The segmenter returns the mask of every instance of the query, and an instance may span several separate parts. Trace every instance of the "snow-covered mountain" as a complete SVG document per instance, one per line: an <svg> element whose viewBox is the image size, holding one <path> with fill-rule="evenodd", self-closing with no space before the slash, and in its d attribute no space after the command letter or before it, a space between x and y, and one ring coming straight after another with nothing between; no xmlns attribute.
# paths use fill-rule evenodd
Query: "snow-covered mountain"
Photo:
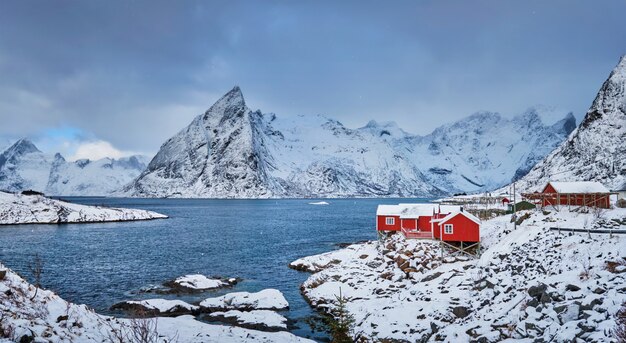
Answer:
<svg viewBox="0 0 626 343"><path fill-rule="evenodd" d="M550 180L555 181L586 181L591 180L600 182L613 189L625 187L626 181L626 56L623 56L600 89L594 101L580 125L561 145L533 168L518 182L518 188L530 191L538 190Z"/></svg>
<svg viewBox="0 0 626 343"><path fill-rule="evenodd" d="M122 191L124 195L144 197L200 197L223 198L390 196L435 196L458 191L473 191L499 187L524 174L534 164L562 142L576 125L572 114L562 115L563 119L552 125L543 124L540 117L545 108L536 107L512 119L506 119L495 113L478 113L454 124L442 126L426 137L406 133L394 123L379 123L372 121L364 127L356 129L347 128L339 122L321 115L278 118L275 114L252 111L247 107L239 87L235 87L203 114L196 117L190 125L164 143L145 171Z"/></svg>
<svg viewBox="0 0 626 343"><path fill-rule="evenodd" d="M95 161L91 161L86 159L73 162L68 162L58 153L54 155L43 153L29 139L20 139L0 154L0 190L15 192L30 189L43 192L49 195L81 196L86 195L107 195L120 188L134 179L145 169L148 159L144 156L133 156L125 158L115 159L106 158Z"/></svg>

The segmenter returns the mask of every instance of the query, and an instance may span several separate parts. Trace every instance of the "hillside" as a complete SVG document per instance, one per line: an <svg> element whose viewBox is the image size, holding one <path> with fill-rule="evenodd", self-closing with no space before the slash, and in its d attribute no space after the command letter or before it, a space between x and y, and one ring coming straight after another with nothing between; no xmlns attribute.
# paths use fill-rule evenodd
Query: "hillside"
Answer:
<svg viewBox="0 0 626 343"><path fill-rule="evenodd" d="M604 212L601 219L592 213L578 213L564 209L558 212L529 211L529 217L515 230L507 215L481 223L481 238L484 250L479 259L446 257L442 262L438 243L430 240L406 240L399 234L381 243L375 241L353 245L341 250L300 259L291 263L292 268L314 272L301 286L302 293L314 307L322 311L334 310L339 292L348 300L347 311L356 318L352 338L368 341L393 340L417 342L497 342L509 339L525 341L564 342L608 342L612 340L616 313L626 301L626 237L622 235L595 234L592 230L603 228L626 230L626 209L617 209ZM592 233L572 234L550 230L549 227L590 228Z"/></svg>

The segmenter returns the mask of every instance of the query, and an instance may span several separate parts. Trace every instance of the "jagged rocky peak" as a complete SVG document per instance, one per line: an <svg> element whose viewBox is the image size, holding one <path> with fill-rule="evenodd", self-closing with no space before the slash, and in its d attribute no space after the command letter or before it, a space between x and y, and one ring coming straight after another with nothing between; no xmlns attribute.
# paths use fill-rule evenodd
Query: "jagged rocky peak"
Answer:
<svg viewBox="0 0 626 343"><path fill-rule="evenodd" d="M33 142L26 138L22 138L15 143L10 147L6 151L12 154L25 154L32 153L41 152L35 145Z"/></svg>
<svg viewBox="0 0 626 343"><path fill-rule="evenodd" d="M218 122L210 124L216 125L226 120L243 116L247 111L245 100L242 92L239 86L236 86L225 94L206 111L203 118L206 121L214 121L219 120Z"/></svg>
<svg viewBox="0 0 626 343"><path fill-rule="evenodd" d="M562 119L552 125L552 127L557 133L565 135L569 135L572 131L576 129L577 125L576 119L572 112L568 112L566 116Z"/></svg>
<svg viewBox="0 0 626 343"><path fill-rule="evenodd" d="M626 55L623 55L616 66L602 86L591 107L581 124L582 127L587 127L593 122L609 114L616 114L626 116Z"/></svg>

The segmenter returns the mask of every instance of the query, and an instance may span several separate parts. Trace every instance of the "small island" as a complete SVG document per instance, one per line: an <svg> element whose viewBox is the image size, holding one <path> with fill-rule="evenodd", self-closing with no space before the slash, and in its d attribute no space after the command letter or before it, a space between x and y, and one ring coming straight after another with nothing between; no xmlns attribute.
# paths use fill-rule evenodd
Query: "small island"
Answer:
<svg viewBox="0 0 626 343"><path fill-rule="evenodd" d="M146 210L117 208L110 208L98 206L90 206L71 203L64 201L48 198L40 194L17 194L4 192L0 191L0 225L33 224L89 223L130 221L160 219L169 218L165 215Z"/></svg>

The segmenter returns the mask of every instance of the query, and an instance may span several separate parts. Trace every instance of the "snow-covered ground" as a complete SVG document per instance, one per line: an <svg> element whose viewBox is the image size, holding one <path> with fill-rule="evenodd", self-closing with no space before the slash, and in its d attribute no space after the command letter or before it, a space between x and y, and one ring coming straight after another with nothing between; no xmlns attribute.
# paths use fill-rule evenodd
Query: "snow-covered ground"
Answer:
<svg viewBox="0 0 626 343"><path fill-rule="evenodd" d="M7 270L6 276L0 280L0 342L18 342L25 336L29 337L34 336L34 342L136 342L131 336L140 328L148 328L151 337L157 337L156 342L257 342L313 342L286 332L264 332L236 327L207 324L196 320L193 316L187 315L171 318L122 319L99 315L84 305L78 305L67 302L49 290L38 290L12 271L0 265L0 270ZM159 307L167 304L160 302L152 304Z"/></svg>
<svg viewBox="0 0 626 343"><path fill-rule="evenodd" d="M530 342L535 340L556 342L575 341L609 342L615 325L614 315L626 300L626 235L581 234L553 231L550 227L595 229L609 226L615 229L626 229L626 209L583 213L563 207L560 211L531 211L515 231L508 215L483 222L481 229L483 252L479 259L455 258L439 260L439 244L434 241L405 240L400 234L381 242L367 242L329 253L299 259L291 264L293 268L315 272L302 285L302 292L313 306L321 310L333 309L339 294L348 298L347 309L355 318L354 337L370 341L393 339L404 341L495 342L511 338Z"/></svg>
<svg viewBox="0 0 626 343"><path fill-rule="evenodd" d="M52 199L37 195L25 195L0 192L0 225L15 224L38 224L71 223L105 222L143 220L168 218L166 216L155 212L135 209L111 208L81 205Z"/></svg>

